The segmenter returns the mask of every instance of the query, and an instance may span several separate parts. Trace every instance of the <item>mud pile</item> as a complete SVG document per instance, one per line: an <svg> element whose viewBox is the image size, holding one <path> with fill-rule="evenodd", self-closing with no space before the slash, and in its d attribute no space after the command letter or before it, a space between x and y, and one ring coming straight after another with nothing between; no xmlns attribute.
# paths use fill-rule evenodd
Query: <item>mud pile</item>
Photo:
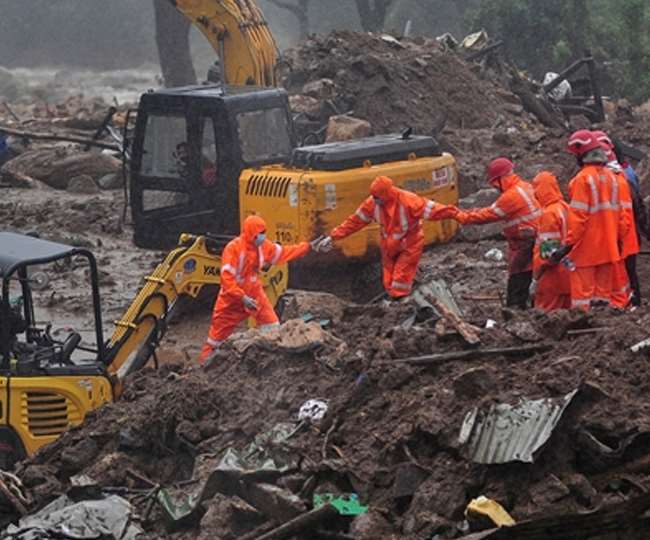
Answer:
<svg viewBox="0 0 650 540"><path fill-rule="evenodd" d="M354 116L370 121L377 134L413 127L418 133L427 134L446 121L450 127L473 128L489 128L499 119L504 120L512 119L521 112L518 97L488 81L479 78L472 66L453 54L443 52L436 41L422 38L397 40L387 36L342 31L323 36L312 36L298 46L286 52L285 57L291 68L284 84L292 94L303 94L313 98L328 99L339 114L351 112Z"/></svg>
<svg viewBox="0 0 650 540"><path fill-rule="evenodd" d="M329 331L347 345L345 353L325 356L310 352L288 354L254 346L243 352L229 348L206 373L173 363L137 374L127 383L124 398L92 414L81 428L74 429L22 466L19 473L38 506L68 489L73 475L86 474L106 488L149 489L157 484L188 495L206 480L205 464L221 460L229 450L242 451L259 435L286 421L297 425L299 407L309 399L327 399L328 411L321 423L301 425L283 444L294 463L290 470L265 476L265 481L298 498L298 507L309 509L314 492L356 493L369 508L370 531L358 533L358 520L351 524L356 538L456 538L465 530L463 511L471 499L483 494L500 502L517 521L573 511L581 512L641 494L648 487L647 440L650 429L650 381L646 355L630 353L629 347L647 336L650 314L647 308L619 316L604 310L588 316L573 312L548 314L501 311L498 296L503 268L480 259L493 242L436 249L426 257L421 278L428 279L432 272L452 283L467 320L483 328L488 318L496 320L496 328L482 331L482 346L548 345L547 352L435 363L415 367L395 360L439 352L465 350L459 336L436 334L433 319L406 323L414 308L406 304L397 306L333 304L313 315L331 320ZM471 461L457 439L466 414L475 407L485 408L495 403L517 403L520 398L556 398L579 390L533 464L480 465ZM233 538L259 524L267 528L284 520L264 513L240 493L219 492L204 500L195 518L176 531L163 531L163 510L156 505L145 524L152 536ZM172 331L182 343L185 326L197 326L190 318ZM339 518L332 527L344 533L350 522ZM242 504L251 518L247 527L241 523ZM163 344L161 360L173 355ZM212 518L227 507L217 525Z"/></svg>

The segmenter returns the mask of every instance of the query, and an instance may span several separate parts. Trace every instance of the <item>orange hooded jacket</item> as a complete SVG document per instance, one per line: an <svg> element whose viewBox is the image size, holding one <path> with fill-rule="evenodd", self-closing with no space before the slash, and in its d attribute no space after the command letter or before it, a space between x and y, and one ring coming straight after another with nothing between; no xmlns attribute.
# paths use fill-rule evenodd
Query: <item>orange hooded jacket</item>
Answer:
<svg viewBox="0 0 650 540"><path fill-rule="evenodd" d="M336 240L342 239L362 229L374 220L380 225L381 243L382 250L394 255L406 248L423 240L422 219L429 220L443 219L452 216L451 207L428 200L414 193L400 189L394 186L390 178L381 176L377 178L371 185L371 196L364 200L355 213L350 216L340 225L331 231L330 236ZM385 202L380 205L375 202L375 196Z"/></svg>
<svg viewBox="0 0 650 540"><path fill-rule="evenodd" d="M531 270L532 266L531 250L537 231L541 210L540 206L534 194L533 187L514 173L500 178L502 193L492 206L485 208L459 211L454 218L462 224L481 224L501 221L505 221L503 233L508 242L509 250L509 273L514 274Z"/></svg>
<svg viewBox="0 0 650 540"><path fill-rule="evenodd" d="M628 213L621 211L621 192L619 182L615 174L604 165L594 164L585 164L569 185L570 196L569 231L566 244L573 246L569 256L577 267L588 267L611 263L621 260L621 250L623 241L631 226Z"/></svg>
<svg viewBox="0 0 650 540"><path fill-rule="evenodd" d="M539 223L538 233L534 251L533 265L534 277L539 280L535 301L535 307L549 310L566 307L570 307L570 275L568 270L564 265L551 263L547 260L541 258L541 244L546 241L557 241L558 245L565 244L568 232L569 206L564 200L556 178L552 173L544 171L537 175L532 183L536 197L542 207L542 213Z"/></svg>

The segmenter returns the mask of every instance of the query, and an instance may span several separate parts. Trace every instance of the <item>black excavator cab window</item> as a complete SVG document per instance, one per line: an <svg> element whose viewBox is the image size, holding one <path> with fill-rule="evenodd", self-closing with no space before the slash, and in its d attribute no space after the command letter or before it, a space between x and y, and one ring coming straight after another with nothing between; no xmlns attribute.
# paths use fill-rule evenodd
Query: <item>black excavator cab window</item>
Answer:
<svg viewBox="0 0 650 540"><path fill-rule="evenodd" d="M102 371L105 357L100 306L97 265L93 254L85 249L13 233L1 232L0 237L0 275L2 282L0 297L0 372L24 375L36 375L53 370L65 374L94 374ZM66 332L65 340L51 331L51 325L41 323L36 316L34 294L48 277L42 272L43 268L63 264L79 258L84 262L90 281L90 293L94 316L94 331L89 334L95 342L94 348L83 344L81 335L77 331ZM92 353L92 359L82 367L74 364L71 358L76 349Z"/></svg>
<svg viewBox="0 0 650 540"><path fill-rule="evenodd" d="M162 90L142 95L139 105L131 156L130 200L134 226L134 239L137 246L151 248L172 248L181 233L231 235L239 234L239 175L244 168L288 161L295 142L286 91L279 89L236 88L205 85Z"/></svg>

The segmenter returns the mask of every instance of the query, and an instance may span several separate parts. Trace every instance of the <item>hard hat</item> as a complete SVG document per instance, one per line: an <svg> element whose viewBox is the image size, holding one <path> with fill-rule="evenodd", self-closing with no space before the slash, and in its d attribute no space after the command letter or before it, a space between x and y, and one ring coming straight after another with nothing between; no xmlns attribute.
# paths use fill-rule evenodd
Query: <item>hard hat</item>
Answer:
<svg viewBox="0 0 650 540"><path fill-rule="evenodd" d="M569 137L567 148L568 152L573 154L578 157L580 157L593 150L602 148L601 143L595 135L590 130L578 130Z"/></svg>
<svg viewBox="0 0 650 540"><path fill-rule="evenodd" d="M502 157L494 159L492 162L490 162L486 169L486 173L487 181L491 182L502 177L513 173L514 165L509 159Z"/></svg>

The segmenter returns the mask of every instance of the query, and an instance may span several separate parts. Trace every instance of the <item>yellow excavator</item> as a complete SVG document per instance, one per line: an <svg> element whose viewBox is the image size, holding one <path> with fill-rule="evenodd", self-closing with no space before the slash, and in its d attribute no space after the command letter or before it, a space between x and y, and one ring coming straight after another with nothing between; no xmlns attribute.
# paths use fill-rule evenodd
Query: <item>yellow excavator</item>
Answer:
<svg viewBox="0 0 650 540"><path fill-rule="evenodd" d="M174 244L180 233L236 235L245 216L258 212L266 219L269 237L283 243L305 241L326 233L352 213L368 193L369 185L378 174L392 177L399 186L448 205L458 201L458 175L454 157L441 151L433 137L405 133L302 147L298 145L286 91L277 87L276 68L279 64L276 44L261 12L253 0L170 0L209 40L222 62L220 82L148 92L141 96L133 136L129 138L129 194L136 246L165 249ZM332 253L311 258L320 268L323 263L376 260L380 237L376 223L342 241ZM449 240L457 229L455 221L424 223L425 244Z"/></svg>
<svg viewBox="0 0 650 540"><path fill-rule="evenodd" d="M152 356L179 302L184 299L196 299L204 286L219 286L221 262L220 254L227 239L182 234L177 245L145 280L145 284L123 316L115 322L115 330L108 341L104 341L97 263L89 250L19 234L4 232L0 234L0 274L2 281L0 308L0 469L5 469L57 438L70 427L81 423L89 412L108 402L118 399L122 392L125 378L145 365ZM64 340L56 339L51 325L37 324L33 291L43 272L32 272L64 261L71 261L88 269L94 316L94 346L87 345L79 333L71 331ZM287 287L287 266L270 267L263 277L265 291L274 306Z"/></svg>

